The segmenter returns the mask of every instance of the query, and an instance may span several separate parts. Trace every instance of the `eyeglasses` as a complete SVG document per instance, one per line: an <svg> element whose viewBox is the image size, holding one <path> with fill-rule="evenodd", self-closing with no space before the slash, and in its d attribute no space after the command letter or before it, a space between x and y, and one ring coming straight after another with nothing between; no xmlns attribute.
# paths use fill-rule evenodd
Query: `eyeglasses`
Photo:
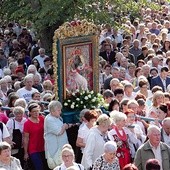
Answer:
<svg viewBox="0 0 170 170"><path fill-rule="evenodd" d="M74 155L62 155L63 158L72 157Z"/></svg>

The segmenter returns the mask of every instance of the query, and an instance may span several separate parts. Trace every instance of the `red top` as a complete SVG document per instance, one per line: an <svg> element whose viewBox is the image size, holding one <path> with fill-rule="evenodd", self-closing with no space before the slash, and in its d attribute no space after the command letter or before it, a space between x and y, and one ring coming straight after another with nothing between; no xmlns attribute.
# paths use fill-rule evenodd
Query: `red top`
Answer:
<svg viewBox="0 0 170 170"><path fill-rule="evenodd" d="M8 119L8 118L5 114L1 112L0 115L0 121L4 123L5 125L7 123Z"/></svg>
<svg viewBox="0 0 170 170"><path fill-rule="evenodd" d="M44 118L43 116L39 116L39 121L40 119L39 123L34 123L28 119L25 123L24 126L24 131L25 133L29 133L29 138L28 149L28 153L30 154L38 152L43 152L44 150Z"/></svg>

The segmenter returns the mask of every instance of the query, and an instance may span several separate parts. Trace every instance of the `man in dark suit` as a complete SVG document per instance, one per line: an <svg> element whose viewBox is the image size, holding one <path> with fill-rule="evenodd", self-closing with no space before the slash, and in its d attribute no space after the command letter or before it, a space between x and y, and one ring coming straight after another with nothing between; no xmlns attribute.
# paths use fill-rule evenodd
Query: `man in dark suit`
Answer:
<svg viewBox="0 0 170 170"><path fill-rule="evenodd" d="M100 56L105 60L111 65L116 61L115 56L116 54L113 50L112 52L111 45L109 44L105 44L105 51L104 52L100 52L99 56Z"/></svg>
<svg viewBox="0 0 170 170"><path fill-rule="evenodd" d="M151 90L154 86L158 86L162 87L162 88L164 92L167 90L167 87L170 83L170 77L168 77L168 71L169 71L167 67L162 67L161 70L161 72L159 76L155 77L154 76L151 80Z"/></svg>

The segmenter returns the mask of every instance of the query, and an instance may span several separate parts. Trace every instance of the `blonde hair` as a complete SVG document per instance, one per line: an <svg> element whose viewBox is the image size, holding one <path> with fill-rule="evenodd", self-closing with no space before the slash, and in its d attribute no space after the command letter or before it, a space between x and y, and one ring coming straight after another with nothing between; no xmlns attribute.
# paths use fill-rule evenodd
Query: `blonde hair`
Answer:
<svg viewBox="0 0 170 170"><path fill-rule="evenodd" d="M97 125L111 125L112 121L111 120L106 114L103 114L99 116L96 122Z"/></svg>
<svg viewBox="0 0 170 170"><path fill-rule="evenodd" d="M156 101L157 97L162 96L164 99L164 93L161 91L157 91L153 94L152 103L153 101L153 106L155 106L155 108L158 104Z"/></svg>

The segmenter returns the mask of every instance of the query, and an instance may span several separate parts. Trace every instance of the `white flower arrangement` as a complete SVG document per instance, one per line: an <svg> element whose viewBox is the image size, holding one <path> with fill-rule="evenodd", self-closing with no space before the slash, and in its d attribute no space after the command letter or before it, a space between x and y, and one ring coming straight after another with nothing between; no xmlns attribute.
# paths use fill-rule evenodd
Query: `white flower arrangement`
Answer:
<svg viewBox="0 0 170 170"><path fill-rule="evenodd" d="M66 99L65 99L63 104L64 108L64 109L71 110L81 110L85 108L89 109L93 109L97 108L103 104L104 102L103 96L99 93L95 93L94 91L75 91L77 92L68 95Z"/></svg>

